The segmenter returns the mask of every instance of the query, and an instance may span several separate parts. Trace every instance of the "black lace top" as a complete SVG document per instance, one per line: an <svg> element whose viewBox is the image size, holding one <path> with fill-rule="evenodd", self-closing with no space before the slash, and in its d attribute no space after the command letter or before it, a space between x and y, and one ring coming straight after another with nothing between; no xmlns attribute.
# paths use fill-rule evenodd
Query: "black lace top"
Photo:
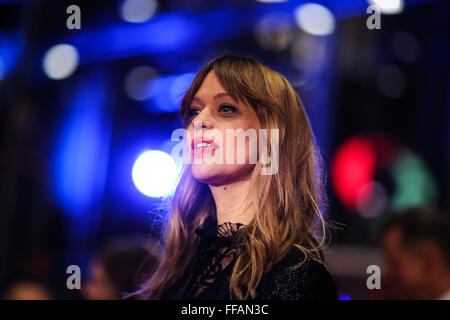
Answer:
<svg viewBox="0 0 450 320"><path fill-rule="evenodd" d="M236 235L246 225L228 222L218 225L215 217L210 216L205 220L204 224L195 231L200 237L200 242L197 253L189 264L182 276L162 295L161 299L176 300L181 299L192 300L196 299L219 300L230 300L229 282L234 264L241 250L236 240ZM270 272L263 277L257 289L258 294L256 299L296 300L301 299L337 299L336 288L330 275L326 269L321 263L309 258L301 267L293 271L286 269L304 260L304 255L296 249L291 251L272 268Z"/></svg>

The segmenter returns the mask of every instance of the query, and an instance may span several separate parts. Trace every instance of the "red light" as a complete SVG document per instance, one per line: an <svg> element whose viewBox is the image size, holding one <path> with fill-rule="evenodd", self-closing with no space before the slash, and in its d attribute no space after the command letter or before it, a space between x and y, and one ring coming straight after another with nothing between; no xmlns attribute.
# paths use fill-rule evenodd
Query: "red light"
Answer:
<svg viewBox="0 0 450 320"><path fill-rule="evenodd" d="M369 199L371 194L370 190L366 190L363 195L359 193L373 180L376 166L376 151L374 146L370 140L362 137L355 137L346 142L339 148L334 157L331 164L331 176L333 186L338 196L345 206L351 209L355 209L359 197L359 201ZM361 199L362 195L366 199Z"/></svg>

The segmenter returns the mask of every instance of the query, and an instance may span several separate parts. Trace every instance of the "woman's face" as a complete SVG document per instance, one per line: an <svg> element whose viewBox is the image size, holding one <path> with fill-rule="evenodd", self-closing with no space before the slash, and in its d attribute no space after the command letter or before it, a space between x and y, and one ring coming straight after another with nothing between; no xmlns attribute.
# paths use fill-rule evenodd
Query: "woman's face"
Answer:
<svg viewBox="0 0 450 320"><path fill-rule="evenodd" d="M257 159L260 123L255 110L250 106L242 102L238 102L231 98L220 83L213 70L204 79L191 104L190 114L191 120L188 129L191 141L188 141L191 152L192 174L198 180L211 185L220 186L248 178L254 167ZM240 138L236 135L238 128L249 134L254 134L252 140L242 134Z"/></svg>

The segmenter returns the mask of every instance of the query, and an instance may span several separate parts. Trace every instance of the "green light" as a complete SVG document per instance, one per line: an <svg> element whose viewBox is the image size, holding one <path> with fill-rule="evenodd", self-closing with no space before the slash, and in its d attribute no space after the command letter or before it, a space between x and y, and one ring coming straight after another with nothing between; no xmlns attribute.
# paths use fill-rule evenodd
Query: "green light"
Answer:
<svg viewBox="0 0 450 320"><path fill-rule="evenodd" d="M399 154L396 159L391 170L392 176L396 185L396 189L391 202L390 206L392 210L396 210L411 206L432 205L437 201L437 186L432 175L422 160L416 155L404 148Z"/></svg>

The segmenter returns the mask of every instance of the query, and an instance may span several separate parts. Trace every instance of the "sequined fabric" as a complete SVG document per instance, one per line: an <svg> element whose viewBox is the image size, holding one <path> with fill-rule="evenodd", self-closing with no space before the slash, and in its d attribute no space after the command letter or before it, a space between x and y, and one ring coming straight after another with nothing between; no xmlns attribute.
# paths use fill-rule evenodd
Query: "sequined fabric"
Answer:
<svg viewBox="0 0 450 320"><path fill-rule="evenodd" d="M186 299L229 300L229 281L233 267L241 249L236 240L236 235L245 225L226 222L218 226L215 217L210 216L205 221L203 225L195 231L200 237L198 251L182 275L160 299ZM307 259L301 267L293 271L286 269L304 260L303 254L299 250L292 248L285 257L281 260L262 278L257 290L257 295L255 299L272 300L333 299L337 299L336 288L330 275L322 264L312 259Z"/></svg>

